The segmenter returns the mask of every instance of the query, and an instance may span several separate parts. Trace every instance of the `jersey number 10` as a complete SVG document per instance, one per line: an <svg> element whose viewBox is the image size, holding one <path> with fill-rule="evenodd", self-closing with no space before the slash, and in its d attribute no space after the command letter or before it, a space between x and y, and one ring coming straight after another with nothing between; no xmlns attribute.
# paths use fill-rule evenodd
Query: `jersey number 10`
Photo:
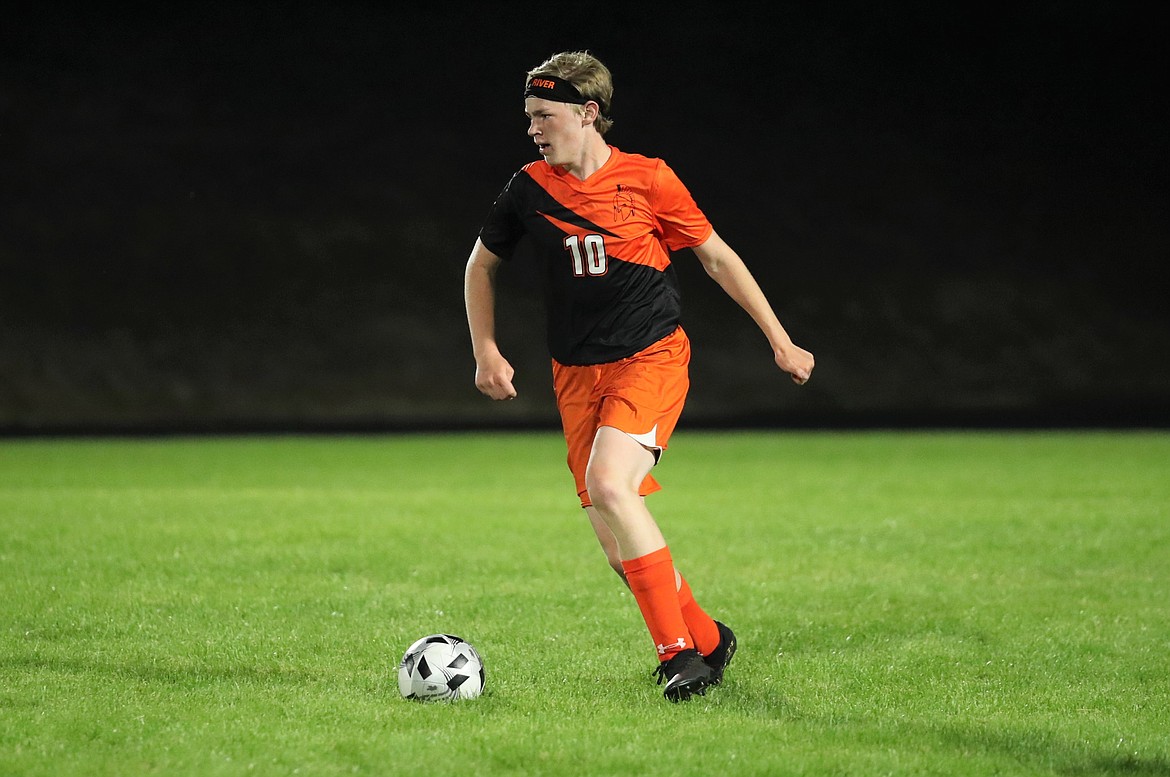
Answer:
<svg viewBox="0 0 1170 777"><path fill-rule="evenodd" d="M563 242L572 259L573 273L575 277L598 276L605 275L608 270L608 260L605 248L603 236L598 234L587 234L582 238L577 235L570 235L565 237Z"/></svg>

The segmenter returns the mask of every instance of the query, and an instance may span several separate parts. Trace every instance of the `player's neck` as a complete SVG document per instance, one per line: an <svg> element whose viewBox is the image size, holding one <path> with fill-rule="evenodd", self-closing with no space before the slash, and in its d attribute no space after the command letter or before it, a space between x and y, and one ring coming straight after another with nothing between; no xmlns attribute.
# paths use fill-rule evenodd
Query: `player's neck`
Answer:
<svg viewBox="0 0 1170 777"><path fill-rule="evenodd" d="M579 160L573 163L564 165L565 170L575 177L583 181L602 167L609 159L612 152L610 147L601 135L594 135L584 146Z"/></svg>

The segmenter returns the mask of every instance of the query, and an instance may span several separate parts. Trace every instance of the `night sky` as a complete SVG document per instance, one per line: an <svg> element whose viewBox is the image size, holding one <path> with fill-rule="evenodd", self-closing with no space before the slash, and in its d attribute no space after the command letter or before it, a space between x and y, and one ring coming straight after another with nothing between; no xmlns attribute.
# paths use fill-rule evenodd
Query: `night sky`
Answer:
<svg viewBox="0 0 1170 777"><path fill-rule="evenodd" d="M1166 424L1170 419L1170 318L1163 303L1169 249L1165 30L1135 4L1031 3L993 12L981 4L783 4L747 13L725 3L586 5L552 12L518 4L402 10L377 4L317 2L169 9L154 5L132 15L46 4L0 28L0 431L406 427L549 423L554 420L539 294L523 254L502 275L500 339L518 371L519 399L499 406L476 394L462 305L462 268L487 208L516 168L535 158L522 111L523 73L560 49L590 49L615 75L613 145L669 161L726 240L744 256L796 341L818 355L814 381L798 390L777 373L755 326L702 273L689 251L676 256L688 328L695 344L694 387L683 423L837 426L860 424Z"/></svg>

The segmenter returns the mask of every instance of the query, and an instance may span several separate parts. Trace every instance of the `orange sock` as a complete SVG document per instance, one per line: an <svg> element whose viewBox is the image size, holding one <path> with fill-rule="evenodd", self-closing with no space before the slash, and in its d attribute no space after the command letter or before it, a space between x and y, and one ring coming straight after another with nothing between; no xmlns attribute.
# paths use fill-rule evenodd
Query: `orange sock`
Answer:
<svg viewBox="0 0 1170 777"><path fill-rule="evenodd" d="M688 629L694 638L696 646L703 655L709 655L718 647L720 640L718 628L714 621L698 604L694 597L690 587L680 572L678 577L680 584L677 593L682 615Z"/></svg>
<svg viewBox="0 0 1170 777"><path fill-rule="evenodd" d="M665 547L638 558L621 561L631 591L635 598L657 649L660 661L667 661L682 650L696 647L682 614L675 582L675 571L669 549Z"/></svg>

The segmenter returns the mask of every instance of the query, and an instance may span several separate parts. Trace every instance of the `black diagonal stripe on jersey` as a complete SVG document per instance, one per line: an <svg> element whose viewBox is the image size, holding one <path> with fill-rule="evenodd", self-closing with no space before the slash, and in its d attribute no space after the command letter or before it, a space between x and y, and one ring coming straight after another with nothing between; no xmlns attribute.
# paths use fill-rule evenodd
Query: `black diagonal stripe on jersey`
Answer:
<svg viewBox="0 0 1170 777"><path fill-rule="evenodd" d="M625 260L607 248L608 272L601 276L581 278L574 275L565 253L565 230L576 230L621 239L621 235L598 226L557 200L523 169L515 174L493 205L480 235L485 247L503 257L511 256L522 236L530 238L535 262L526 268L543 276L545 287L548 348L552 358L565 365L585 365L611 362L630 356L672 332L678 325L681 313L680 296L673 266L668 263L665 270Z"/></svg>
<svg viewBox="0 0 1170 777"><path fill-rule="evenodd" d="M532 199L531 204L534 211L543 215L547 215L585 230L617 238L616 234L594 223L578 214L556 199L530 177L524 176L527 182L526 187L532 189L527 193Z"/></svg>

